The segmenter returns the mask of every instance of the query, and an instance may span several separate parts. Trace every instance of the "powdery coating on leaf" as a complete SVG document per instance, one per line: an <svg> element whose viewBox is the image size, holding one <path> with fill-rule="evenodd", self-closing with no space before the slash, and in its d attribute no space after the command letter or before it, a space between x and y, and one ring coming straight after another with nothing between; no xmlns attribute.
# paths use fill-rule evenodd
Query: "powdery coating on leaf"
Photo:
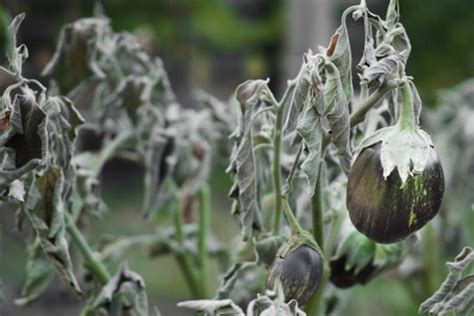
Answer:
<svg viewBox="0 0 474 316"><path fill-rule="evenodd" d="M315 188L322 161L322 139L323 129L321 125L321 119L314 107L307 104L305 110L300 115L298 120L297 130L303 139L306 147L303 164L302 162L301 167L305 175L308 182L309 188L308 192L312 197Z"/></svg>
<svg viewBox="0 0 474 316"><path fill-rule="evenodd" d="M116 298L118 294L127 295L127 297L133 297L133 300L128 308L135 312L137 316L148 316L148 301L145 289L145 283L141 276L135 272L129 270L128 266L125 262L119 270L103 287L91 305L91 309L98 311L102 308L106 308L107 309L112 308L110 303ZM108 310L109 314L112 310Z"/></svg>
<svg viewBox="0 0 474 316"><path fill-rule="evenodd" d="M469 247L465 247L456 258L454 262L447 262L449 273L445 280L437 291L428 299L420 305L419 313L427 313L439 315L447 315L454 312L457 315L465 316L470 315L474 309L474 280L471 276L461 279L464 270L474 262L474 251Z"/></svg>
<svg viewBox="0 0 474 316"><path fill-rule="evenodd" d="M62 169L55 167L50 167L41 174L31 185L28 194L28 199L23 206L24 210L28 216L37 236L46 255L54 265L61 277L78 296L82 297L83 295L74 273L70 256L68 243L66 239L65 222L65 203L63 200L65 185L65 181Z"/></svg>
<svg viewBox="0 0 474 316"><path fill-rule="evenodd" d="M342 85L342 77L338 70L329 64L326 68L326 79L324 95L328 113L327 116L331 130L331 142L336 146L338 154L340 158L341 166L344 172L348 174L350 166L350 162L352 157L350 146L350 130L349 107L348 102L344 93Z"/></svg>
<svg viewBox="0 0 474 316"><path fill-rule="evenodd" d="M21 297L15 300L15 304L20 305L25 305L38 298L47 288L55 275L55 269L54 267L45 255L41 245L40 239L37 236L28 246L28 260L26 266L26 280L23 285L21 293Z"/></svg>
<svg viewBox="0 0 474 316"><path fill-rule="evenodd" d="M242 114L239 125L230 137L234 140L234 146L228 171L234 173L234 184L229 195L234 198L236 198L238 202L242 227L242 234L247 240L252 234L253 229L259 229L261 225L258 212L259 208L258 203L255 158L252 130L254 121L258 108L261 104L260 100L262 92L267 85L268 81L260 80L250 80L240 84L236 91L236 98L239 102Z"/></svg>
<svg viewBox="0 0 474 316"><path fill-rule="evenodd" d="M235 304L229 299L222 300L194 300L181 302L176 305L181 308L186 308L201 312L202 312L207 316L211 316L218 315L225 311L226 315L245 316L245 315L241 308Z"/></svg>

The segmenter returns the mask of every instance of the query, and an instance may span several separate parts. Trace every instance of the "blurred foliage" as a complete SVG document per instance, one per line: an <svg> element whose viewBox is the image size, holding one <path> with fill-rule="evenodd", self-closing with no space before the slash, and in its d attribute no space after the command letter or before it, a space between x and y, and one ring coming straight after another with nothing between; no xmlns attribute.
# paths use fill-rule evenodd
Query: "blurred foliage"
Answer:
<svg viewBox="0 0 474 316"><path fill-rule="evenodd" d="M253 19L240 15L238 11L238 4L232 6L228 1L218 0L197 0L193 1L181 0L165 0L161 1L141 0L132 2L124 0L104 0L104 7L111 18L115 29L133 29L141 25L145 24L152 29L158 42L158 47L166 53L182 53L192 48L200 47L224 50L250 50L273 41L278 41L283 31L283 7L280 5L281 1L272 2L268 7L268 11L263 11L261 18Z"/></svg>
<svg viewBox="0 0 474 316"><path fill-rule="evenodd" d="M436 1L430 1L429 4L425 1L400 0L400 5L402 12L402 20L410 36L412 44L411 60L408 64L408 70L414 77L421 94L431 103L435 99L437 91L441 88L451 86L474 74L474 25L474 1L470 0Z"/></svg>

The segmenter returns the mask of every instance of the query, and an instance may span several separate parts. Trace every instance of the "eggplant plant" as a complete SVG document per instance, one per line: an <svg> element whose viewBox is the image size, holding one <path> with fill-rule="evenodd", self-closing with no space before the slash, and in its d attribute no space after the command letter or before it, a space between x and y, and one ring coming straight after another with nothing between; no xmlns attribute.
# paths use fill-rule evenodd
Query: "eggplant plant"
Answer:
<svg viewBox="0 0 474 316"><path fill-rule="evenodd" d="M126 264L127 251L133 248L144 248L152 257L174 255L193 298L177 305L205 315L336 315L346 288L367 283L387 270L395 271L407 258L437 247L428 234L420 234L419 230L432 232L432 220L440 210L445 189L443 165L429 134L420 128L421 100L412 77L405 72L412 46L400 18L398 0L390 0L385 18L371 12L364 0L343 12L340 24L326 47L305 53L297 76L289 81L280 99L269 88L269 79L248 80L239 85L229 102L224 102L202 91L196 92L197 108L183 108L174 94L161 58L148 56L133 34L114 32L103 10L98 6L95 15L63 26L54 55L42 73L49 86L23 76L22 66L28 56L27 47L17 43L16 34L25 15L16 16L8 30L7 66L0 69L11 80L0 100L1 202L16 210L18 229L31 229L25 283L16 304L29 304L42 294L56 274L84 304L81 315L151 315L144 279ZM108 210L101 196L101 173L106 163L117 157L143 167L143 221L153 222L157 230L134 236L119 236L97 247L89 244L84 227ZM450 273L444 283L431 282L428 292L417 303L436 293L420 306L420 312L469 314L474 308L473 277L465 272L474 259L472 249L467 246L449 267ZM241 224L240 247L227 247L211 231L211 191L208 182L213 162L222 151L230 156L227 170L234 182L228 193L233 202L232 212ZM365 45L360 62L353 63L347 22L350 18L363 24ZM91 146L86 139L92 134L101 141L98 146ZM220 278L221 282L215 294L208 281ZM211 273L210 260L217 260L219 272ZM434 262L424 259L427 272ZM184 220L191 212L198 220Z"/></svg>

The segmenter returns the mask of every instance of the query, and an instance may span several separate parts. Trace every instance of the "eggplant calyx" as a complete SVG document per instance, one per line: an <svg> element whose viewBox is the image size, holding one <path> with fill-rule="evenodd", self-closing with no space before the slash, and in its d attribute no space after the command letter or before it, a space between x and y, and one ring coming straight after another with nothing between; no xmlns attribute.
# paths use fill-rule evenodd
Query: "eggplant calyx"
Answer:
<svg viewBox="0 0 474 316"><path fill-rule="evenodd" d="M380 157L383 170L383 175L385 179L391 174L394 169L397 169L403 185L406 181L408 176L412 176L416 173L421 172L425 169L431 152L434 147L430 136L418 126L413 130L401 129L399 125L395 125L389 127L383 128L375 132L374 134L363 140L356 152L357 156L363 149L381 142L381 152Z"/></svg>

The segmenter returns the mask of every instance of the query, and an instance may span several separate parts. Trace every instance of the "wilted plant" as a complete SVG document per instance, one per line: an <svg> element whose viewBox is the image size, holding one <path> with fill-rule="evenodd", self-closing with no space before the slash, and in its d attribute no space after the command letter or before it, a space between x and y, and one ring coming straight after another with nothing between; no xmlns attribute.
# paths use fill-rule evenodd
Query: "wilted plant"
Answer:
<svg viewBox="0 0 474 316"><path fill-rule="evenodd" d="M160 59L148 56L132 34L112 32L108 18L98 9L95 17L79 20L63 28L55 54L43 73L51 81L48 89L35 80L23 78L22 66L28 54L25 45L17 46L15 35L24 16L15 17L9 31L8 68L1 68L14 82L3 91L1 102L0 134L2 162L0 185L2 201L17 207L19 228L27 219L34 231L28 247L27 278L18 305L37 299L57 272L77 296L88 298L82 315L127 313L149 315L144 279L121 262L127 250L136 246L145 246L153 257L169 253L176 257L194 300L178 304L206 314L251 315L305 315L328 314L333 308L326 299L339 293L334 287L346 288L359 283L364 284L383 272L401 264L409 253L417 247L418 231L438 213L444 193L444 173L430 136L420 128L421 101L412 78L405 73L411 47L407 34L399 19L398 0L390 0L385 19L371 12L363 1L343 12L341 24L326 47L319 47L318 53L306 52L298 76L289 82L279 101L268 87L268 80L249 80L238 86L233 99L226 104L203 92L197 93L200 109L185 109L178 103ZM157 233L118 238L93 251L76 224L92 216L100 216L106 207L100 196L100 174L106 162L116 156L144 167L144 220L153 220L155 211L170 209L171 219L158 225ZM210 228L210 189L207 182L219 140L229 135L233 146L228 171L234 182L229 194L234 201L232 212L240 219L242 241L238 255L227 249L213 235ZM458 272L466 266L460 262L436 295L419 309L432 312L449 311L468 312L472 310L472 277L461 278ZM347 23L349 17L364 23L365 45L362 58L356 66L359 94L354 93L353 65ZM208 262L209 257L215 257L226 272L213 300L208 287ZM83 281L77 278L70 255L71 244L80 251L87 278ZM100 149L89 149L84 135L94 132L101 140ZM189 212L198 212L197 223L185 224L182 217ZM462 257L471 258L467 249Z"/></svg>

